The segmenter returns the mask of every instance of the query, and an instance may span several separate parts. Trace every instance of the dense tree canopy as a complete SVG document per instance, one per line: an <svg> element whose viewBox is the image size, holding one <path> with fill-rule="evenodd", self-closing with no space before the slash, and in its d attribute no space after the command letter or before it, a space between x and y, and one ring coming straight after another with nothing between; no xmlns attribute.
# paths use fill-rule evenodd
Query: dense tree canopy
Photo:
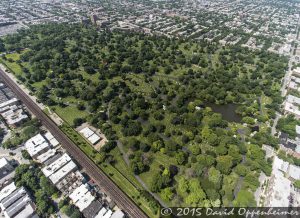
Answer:
<svg viewBox="0 0 300 218"><path fill-rule="evenodd" d="M39 100L52 107L60 109L77 111L73 120L76 127L86 120L104 133L110 142L102 148L103 157L112 157L108 153L115 149L117 141L123 144L129 159L131 172L145 179L150 190L159 194L173 205L212 206L232 206L232 201L237 206L253 205L253 193L257 185L257 175L261 172L270 173L270 164L265 160L261 145L270 141L274 147L278 144L264 128L250 138L249 134L253 125L263 125L273 117L281 101L279 89L282 77L287 67L287 58L262 51L253 51L238 46L222 47L205 41L195 42L134 33L114 32L104 30L99 32L92 27L75 24L46 24L32 27L4 39L6 49L13 50L24 48L17 63L21 70L17 77L36 93ZM207 107L209 103L218 104L233 104L237 106L236 112L240 115L247 126L229 122ZM157 206L147 192L142 192L153 206ZM235 197L234 193L239 186L243 186L243 192ZM84 112L87 116L81 117L78 112Z"/></svg>

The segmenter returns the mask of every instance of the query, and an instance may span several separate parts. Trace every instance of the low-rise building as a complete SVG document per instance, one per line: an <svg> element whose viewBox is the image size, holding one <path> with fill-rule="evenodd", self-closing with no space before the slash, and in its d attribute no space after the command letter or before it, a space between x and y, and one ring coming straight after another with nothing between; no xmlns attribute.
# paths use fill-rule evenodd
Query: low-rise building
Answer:
<svg viewBox="0 0 300 218"><path fill-rule="evenodd" d="M14 168L10 163L5 157L1 158L0 159L0 187L5 183L11 180L14 174Z"/></svg>
<svg viewBox="0 0 300 218"><path fill-rule="evenodd" d="M37 134L37 135L28 140L25 144L25 148L26 148L29 154L32 158L35 158L43 153L49 149L50 149L50 147L48 143L45 139L41 134Z"/></svg>
<svg viewBox="0 0 300 218"><path fill-rule="evenodd" d="M19 100L15 98L12 98L12 99L5 101L4 102L0 104L0 114L4 119L9 126L14 127L18 126L19 125L28 119L28 115L25 113L23 109L19 107Z"/></svg>
<svg viewBox="0 0 300 218"><path fill-rule="evenodd" d="M91 195L91 193L88 188L88 185L82 184L82 185L75 189L69 196L73 203L78 207L80 211L82 211L90 205L95 199L95 197Z"/></svg>
<svg viewBox="0 0 300 218"><path fill-rule="evenodd" d="M51 164L42 168L42 171L45 176L48 177L50 176L57 171L66 164L71 161L71 157L69 155L65 153L66 154L64 154L58 159Z"/></svg>
<svg viewBox="0 0 300 218"><path fill-rule="evenodd" d="M55 185L68 175L70 173L76 170L77 169L77 165L72 161L71 161L57 171L50 176L49 175L49 179L53 182L52 183Z"/></svg>
<svg viewBox="0 0 300 218"><path fill-rule="evenodd" d="M85 127L85 128L79 131L90 143L94 145L101 140L101 137L100 137L93 131L88 127Z"/></svg>
<svg viewBox="0 0 300 218"><path fill-rule="evenodd" d="M29 195L24 187L17 188L13 182L5 187L0 191L0 207L1 209L4 213L5 218L22 218L33 217L38 218L38 217L35 212L35 206Z"/></svg>
<svg viewBox="0 0 300 218"><path fill-rule="evenodd" d="M49 150L44 153L43 153L36 158L40 163L44 163L46 161L50 158L54 156L56 153L56 149L49 149Z"/></svg>

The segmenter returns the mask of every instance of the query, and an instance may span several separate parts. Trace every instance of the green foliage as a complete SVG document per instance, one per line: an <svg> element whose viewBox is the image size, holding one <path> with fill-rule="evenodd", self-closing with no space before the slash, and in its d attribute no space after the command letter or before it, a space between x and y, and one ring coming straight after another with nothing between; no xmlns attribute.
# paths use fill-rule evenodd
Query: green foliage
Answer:
<svg viewBox="0 0 300 218"><path fill-rule="evenodd" d="M228 155L224 156L221 156L217 157L217 162L216 169L217 169L224 174L228 175L230 173L232 165L232 157Z"/></svg>
<svg viewBox="0 0 300 218"><path fill-rule="evenodd" d="M101 148L101 151L107 153L109 152L117 146L117 145L116 141L108 141L108 142L104 144Z"/></svg>
<svg viewBox="0 0 300 218"><path fill-rule="evenodd" d="M174 194L171 188L169 187L166 188L161 191L161 193L162 199L169 202L173 198Z"/></svg>
<svg viewBox="0 0 300 218"><path fill-rule="evenodd" d="M82 216L78 208L73 205L66 205L61 208L62 212L66 214L68 216L74 218L78 218L82 217Z"/></svg>
<svg viewBox="0 0 300 218"><path fill-rule="evenodd" d="M22 150L21 153L22 153L22 157L25 159L30 160L32 159L27 150Z"/></svg>
<svg viewBox="0 0 300 218"><path fill-rule="evenodd" d="M0 52L4 52L6 50L5 47L5 46L2 39L0 37Z"/></svg>
<svg viewBox="0 0 300 218"><path fill-rule="evenodd" d="M37 119L33 119L31 120L26 122L20 126L18 130L13 133L13 136L6 141L2 144L3 147L9 149L7 148L12 148L20 145L26 141L30 138L37 134L40 130L39 129L40 124Z"/></svg>
<svg viewBox="0 0 300 218"><path fill-rule="evenodd" d="M246 146L242 140L244 135L248 140L248 128L243 126L244 134L238 133L236 125L223 120L221 115L213 112L210 108L206 107L208 103L223 104L233 103L239 105L237 112L243 117L243 121L252 125L257 118L258 122L267 122L273 115L281 101L279 89L273 89L275 84L279 84L287 66L286 58L262 51L255 51L235 46L222 47L203 41L196 43L185 40L152 36L142 34L106 31L99 32L93 28L76 24L49 24L33 26L15 35L4 38L6 46L11 49L26 47L17 62L4 60L6 64L14 64L19 78L46 104L53 105L64 119L77 126L86 120L104 133L110 142L118 140L123 143L129 158L131 171L135 174L148 175L151 179L144 181L148 187L162 195L166 201L174 200L179 204L189 203L196 206L230 206L234 199L233 191L240 176L247 177L245 186L251 189L256 187L256 181L252 181L246 176L252 172L270 172L270 165L264 160L260 145L269 141L275 148L278 143L267 131L260 131L251 139L251 146ZM106 159L109 163L112 159L108 153L114 148L115 144L106 144L99 153L95 153L68 127L62 126L71 138L99 164ZM172 182L173 178L156 169L170 159L179 171L177 182ZM156 213L158 206L149 194L142 192L141 196L148 200L150 206ZM260 105L257 101L262 95L273 103L266 104L261 115ZM244 155L245 162L241 163ZM184 177L188 175L189 181Z"/></svg>
<svg viewBox="0 0 300 218"><path fill-rule="evenodd" d="M141 195L144 199L145 198L149 205L151 209L154 213L155 215L160 207L156 200L153 197L149 192L143 190L142 192L141 190Z"/></svg>
<svg viewBox="0 0 300 218"><path fill-rule="evenodd" d="M256 202L254 197L252 193L246 190L240 190L236 198L233 202L233 205L236 207L256 207Z"/></svg>
<svg viewBox="0 0 300 218"><path fill-rule="evenodd" d="M185 203L188 205L192 206L196 206L200 204L203 204L204 199L205 201L206 196L200 185L199 181L196 179L191 179L189 182L189 188L188 190L189 192L186 198L185 199Z"/></svg>
<svg viewBox="0 0 300 218"><path fill-rule="evenodd" d="M15 172L15 176L14 179L16 183L17 186L23 186L27 188L34 195L36 203L37 209L38 214L43 217L46 217L53 213L54 213L55 209L54 205L50 197L57 192L56 188L52 185L48 179L44 176L38 167L39 166L33 165L34 166L28 165L20 165L16 168Z"/></svg>
<svg viewBox="0 0 300 218"><path fill-rule="evenodd" d="M171 179L169 173L159 172L153 176L151 183L150 190L153 192L157 192L161 191L161 189L168 187L171 181ZM167 170L166 168L165 170Z"/></svg>
<svg viewBox="0 0 300 218"><path fill-rule="evenodd" d="M210 181L215 184L219 184L221 180L221 175L220 171L219 171L213 167L211 167L208 172L208 176L209 180Z"/></svg>
<svg viewBox="0 0 300 218"><path fill-rule="evenodd" d="M295 180L293 184L295 188L300 189L300 180L296 180L296 182Z"/></svg>
<svg viewBox="0 0 300 218"><path fill-rule="evenodd" d="M300 125L300 121L295 119L296 118L292 115L288 115L285 117L281 117L278 121L276 128L285 133L289 134L289 136L295 138L296 136L296 125Z"/></svg>

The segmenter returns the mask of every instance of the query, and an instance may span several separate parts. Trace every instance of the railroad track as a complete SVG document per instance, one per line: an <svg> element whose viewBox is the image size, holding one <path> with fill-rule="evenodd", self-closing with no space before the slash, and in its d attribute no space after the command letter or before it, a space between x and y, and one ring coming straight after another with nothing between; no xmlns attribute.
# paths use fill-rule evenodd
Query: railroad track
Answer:
<svg viewBox="0 0 300 218"><path fill-rule="evenodd" d="M17 96L27 107L42 123L56 138L60 143L66 150L86 171L89 176L115 201L117 205L127 213L130 217L137 218L147 218L148 216L122 191L120 189L100 168L96 166L94 162L90 159L68 138L50 118L46 115L44 113L30 97L11 79L4 71L0 69L0 76L3 81Z"/></svg>

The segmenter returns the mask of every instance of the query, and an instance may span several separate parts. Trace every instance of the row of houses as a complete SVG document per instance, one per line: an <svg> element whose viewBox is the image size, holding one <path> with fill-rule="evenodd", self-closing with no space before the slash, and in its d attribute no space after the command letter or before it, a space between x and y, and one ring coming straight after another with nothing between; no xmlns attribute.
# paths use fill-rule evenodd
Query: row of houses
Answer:
<svg viewBox="0 0 300 218"><path fill-rule="evenodd" d="M293 181L300 179L300 167L296 166L285 161L284 161L276 156L275 155L274 159L271 178L268 185L270 188L267 193L265 201L265 206L276 207L299 207L300 203L300 194L298 189L293 186Z"/></svg>
<svg viewBox="0 0 300 218"><path fill-rule="evenodd" d="M35 210L36 208L27 190L23 187L17 188L14 182L13 182L8 185L2 188L0 192L0 207L1 209L4 213L5 218L36 218L40 217L36 214Z"/></svg>
<svg viewBox="0 0 300 218"><path fill-rule="evenodd" d="M35 211L36 209L35 205L30 196L30 193L23 187L18 188L13 181L15 167L18 163L14 160L9 160L3 156L0 160L0 208L1 214L3 214L5 218L39 218Z"/></svg>
<svg viewBox="0 0 300 218"><path fill-rule="evenodd" d="M272 169L272 173L268 182L268 187L265 198L264 206L269 207L300 207L300 193L298 189L293 186L294 182L300 179L300 167L289 163L283 160L276 156L274 151L272 152L268 152L269 154L273 154L274 157ZM296 119L300 119L300 98L291 93L299 92L300 88L300 68L297 68L292 71L293 72L287 85L287 89L288 93L283 104L283 108L284 114L290 114L294 115ZM281 132L280 133L279 137L281 149L286 151L291 154L299 157L300 151L300 126L296 125L295 127L296 137L292 139L288 134Z"/></svg>
<svg viewBox="0 0 300 218"><path fill-rule="evenodd" d="M297 136L295 139L291 139L288 134L284 133L280 133L279 140L280 138L280 143L283 147L286 150L297 156L300 154L300 126L296 125L295 130L297 134ZM294 115L296 119L300 119L300 99L299 97L292 94L288 94L285 99L285 100L283 104L283 108L284 114L290 114ZM289 81L287 85L287 91L290 93L294 93L290 91L292 91L296 92L300 91L300 68L298 67L292 71L292 74Z"/></svg>
<svg viewBox="0 0 300 218"><path fill-rule="evenodd" d="M79 167L74 161L61 147L56 139L49 131L44 134L38 134L25 142L25 147L31 157L42 165L42 169L41 170L46 177L61 191L63 195L69 197L73 204L79 208L79 209L86 218L121 218L126 215L111 201L109 197L91 184L80 171Z"/></svg>
<svg viewBox="0 0 300 218"><path fill-rule="evenodd" d="M3 118L8 126L13 127L14 127L18 126L29 118L22 105L20 102L14 95L9 88L4 85L4 84L0 82L0 114Z"/></svg>
<svg viewBox="0 0 300 218"><path fill-rule="evenodd" d="M300 109L299 111L300 100L297 96L289 95L288 95L284 103L284 112L287 113L293 114L298 118L300 118ZM289 91L290 90L299 91L300 89L300 67L296 67L292 72L292 75L287 86L287 90Z"/></svg>

